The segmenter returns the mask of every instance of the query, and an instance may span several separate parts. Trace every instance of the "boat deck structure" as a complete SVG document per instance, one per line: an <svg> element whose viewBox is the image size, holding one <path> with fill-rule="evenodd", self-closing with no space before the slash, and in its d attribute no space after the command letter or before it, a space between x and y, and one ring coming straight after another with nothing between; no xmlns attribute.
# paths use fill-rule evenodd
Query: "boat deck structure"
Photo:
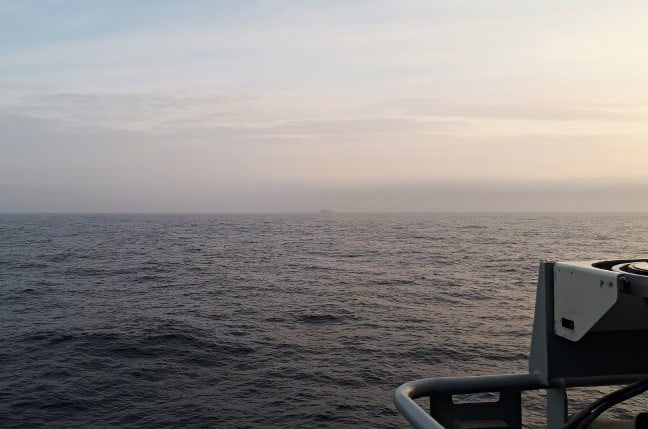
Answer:
<svg viewBox="0 0 648 429"><path fill-rule="evenodd" d="M472 429L523 428L522 393L531 390L544 390L546 398L546 424L549 429L595 427L639 427L645 425L645 418L628 421L609 421L598 417L610 406L648 389L648 261L640 259L629 260L573 262L542 262L540 266L528 373L463 377L426 378L405 383L394 391L394 403L401 414L414 428L443 429ZM570 388L629 384L631 385L598 400L580 413L569 416L568 392ZM476 396L479 400L467 402L457 401L457 394L490 394ZM429 398L429 410L423 409L415 399Z"/></svg>

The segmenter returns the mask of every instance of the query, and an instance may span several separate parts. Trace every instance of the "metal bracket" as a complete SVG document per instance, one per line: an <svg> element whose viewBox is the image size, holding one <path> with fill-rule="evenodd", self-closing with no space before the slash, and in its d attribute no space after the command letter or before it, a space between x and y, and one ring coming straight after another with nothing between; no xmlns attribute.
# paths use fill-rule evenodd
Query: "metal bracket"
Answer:
<svg viewBox="0 0 648 429"><path fill-rule="evenodd" d="M554 333L571 341L578 341L612 308L618 299L618 283L619 273L593 267L591 262L557 262L554 266Z"/></svg>

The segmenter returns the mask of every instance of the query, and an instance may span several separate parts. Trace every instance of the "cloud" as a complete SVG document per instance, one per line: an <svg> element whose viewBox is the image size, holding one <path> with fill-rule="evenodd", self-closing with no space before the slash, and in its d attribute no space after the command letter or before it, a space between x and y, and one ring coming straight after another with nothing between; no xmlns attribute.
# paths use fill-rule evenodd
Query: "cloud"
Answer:
<svg viewBox="0 0 648 429"><path fill-rule="evenodd" d="M0 211L75 212L316 212L324 206L334 211L369 212L481 212L486 211L503 212L516 211L531 212L562 211L593 212L647 211L648 206L644 199L636 198L648 184L647 180L625 181L611 181L607 179L589 179L569 182L540 180L521 183L450 181L415 183L404 185L377 184L366 186L347 186L261 185L237 187L233 189L215 189L207 184L196 186L191 193L172 183L163 188L147 186L132 188L117 186L102 186L78 183L74 186L18 187L4 184L0 186Z"/></svg>
<svg viewBox="0 0 648 429"><path fill-rule="evenodd" d="M16 114L47 119L54 119L73 127L91 126L117 129L138 130L151 130L163 125L190 123L199 121L215 123L231 122L254 119L254 110L251 106L253 98L244 94L232 95L183 95L159 93L103 93L81 92L39 92L25 95L5 104L5 111L10 111Z"/></svg>
<svg viewBox="0 0 648 429"><path fill-rule="evenodd" d="M542 90L553 77L582 75L583 69L578 67L549 68L544 39L559 40L579 31L585 41L591 32L590 19L597 23L613 7L600 5L596 8L575 4L557 6L549 4L519 6L511 3L466 6L452 2L416 3L372 2L291 4L231 2L226 3L138 5L122 2L107 8L92 6L34 7L34 13L9 12L3 24L14 30L7 35L7 42L0 44L3 81L44 82L59 88L82 87L86 89L136 87L175 88L198 81L218 90L234 87L271 91L279 87L296 87L323 92L377 94L419 94L423 86L428 91L444 91L450 86L456 91L474 92L475 84L495 83L498 89L531 82ZM35 22L33 31L13 27L14 22ZM577 61L579 50L560 57ZM34 34L24 41L15 34ZM47 19L54 12L59 19Z"/></svg>
<svg viewBox="0 0 648 429"><path fill-rule="evenodd" d="M338 137L374 138L378 136L411 135L469 128L469 124L453 119L437 120L428 118L375 116L369 111L359 117L310 119L308 114L285 111L263 98L244 95L179 95L155 93L130 93L118 94L53 92L23 96L2 110L16 120L20 118L43 119L42 124L50 127L54 124L63 129L99 128L107 130L140 132L142 137L147 133L158 137L169 136L192 139L226 138L235 139L300 139L307 140Z"/></svg>
<svg viewBox="0 0 648 429"><path fill-rule="evenodd" d="M450 100L428 99L414 99L396 100L390 103L405 110L408 114L415 116L460 117L465 119L484 118L497 118L515 120L559 121L645 121L648 117L648 112L642 105L598 102L590 102L586 100L570 103L562 102L558 100L538 102L531 100L521 100L517 102L507 99L497 101L491 100L479 102L458 102Z"/></svg>
<svg viewBox="0 0 648 429"><path fill-rule="evenodd" d="M37 91L4 102L3 111L19 116L58 121L59 127L72 129L90 127L119 131L137 131L151 135L198 139L234 139L299 140L308 141L341 138L352 140L397 138L399 133L405 141L419 135L457 140L479 137L485 145L494 139L520 138L556 135L595 138L599 136L626 136L645 132L643 124L648 117L648 111L642 106L618 103L517 102L464 102L452 100L421 98L392 100L345 108L329 100L313 101L303 101L301 110L297 101L243 93L147 92L128 93Z"/></svg>
<svg viewBox="0 0 648 429"><path fill-rule="evenodd" d="M523 180L516 183L501 181L484 180L480 181L462 180L448 180L396 185L384 184L380 186L351 186L340 189L320 189L310 192L321 200L320 204L334 210L363 211L519 211L602 211L606 212L625 211L648 211L648 204L637 197L648 183L647 179L623 180L612 180L605 178L591 178L570 180ZM309 198L311 204L317 206L313 198Z"/></svg>

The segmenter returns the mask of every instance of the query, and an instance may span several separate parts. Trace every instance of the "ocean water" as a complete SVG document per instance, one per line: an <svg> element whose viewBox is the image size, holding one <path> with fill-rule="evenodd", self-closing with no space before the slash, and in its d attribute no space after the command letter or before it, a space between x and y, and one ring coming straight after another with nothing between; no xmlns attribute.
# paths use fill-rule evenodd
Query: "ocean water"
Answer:
<svg viewBox="0 0 648 429"><path fill-rule="evenodd" d="M601 259L648 256L648 214L357 214L297 215L16 215L0 215L0 427L203 427L226 428L263 427L408 427L392 406L392 391L403 382L422 377L526 372L538 265L541 260ZM544 426L538 397L525 398L527 426ZM632 404L616 413L632 413Z"/></svg>

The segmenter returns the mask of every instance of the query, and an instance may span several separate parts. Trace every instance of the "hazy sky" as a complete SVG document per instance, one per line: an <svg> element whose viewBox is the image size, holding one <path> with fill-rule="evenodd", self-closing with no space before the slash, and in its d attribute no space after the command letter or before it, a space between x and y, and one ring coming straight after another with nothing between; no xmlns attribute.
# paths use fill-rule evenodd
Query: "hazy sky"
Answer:
<svg viewBox="0 0 648 429"><path fill-rule="evenodd" d="M648 3L581 1L131 1L54 1L0 0L0 211L169 211L180 212L348 210L352 211L561 210L648 210L645 191L648 181Z"/></svg>

